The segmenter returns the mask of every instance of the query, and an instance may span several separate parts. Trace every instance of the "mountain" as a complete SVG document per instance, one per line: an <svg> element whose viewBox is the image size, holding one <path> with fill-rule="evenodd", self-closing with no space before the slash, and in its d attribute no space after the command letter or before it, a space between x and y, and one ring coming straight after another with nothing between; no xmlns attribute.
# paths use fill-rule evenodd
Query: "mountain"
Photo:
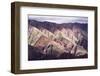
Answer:
<svg viewBox="0 0 100 76"><path fill-rule="evenodd" d="M88 29L87 31L88 27L88 24L84 23L65 23L59 24L51 22L46 21L42 22L35 20L28 20L28 24L35 27L40 30L43 31L44 30L45 32L45 30L50 32L56 35L60 34L59 33L59 31L62 32L63 35L67 36L73 40L73 37L77 42L77 38L78 40L82 39L82 35L84 38L85 39L87 40L88 39L87 34L88 36ZM58 34L57 33L58 31Z"/></svg>
<svg viewBox="0 0 100 76"><path fill-rule="evenodd" d="M75 27L87 32L87 30L88 28L86 23L65 23L59 24L51 22L46 21L42 22L35 20L28 20L28 24L38 28L39 29L44 28L52 32L56 31L57 29L61 30L63 28L67 28L65 29L70 28L71 30L74 26L75 29Z"/></svg>
<svg viewBox="0 0 100 76"><path fill-rule="evenodd" d="M65 57L66 58L66 54L68 54L67 57L68 55L71 59L72 58L74 57L75 59L77 55L79 58L84 56L84 54L86 58L87 57L88 51L87 46L88 48L88 37L87 28L88 30L87 24L77 23L63 23L59 24L51 22L47 22L47 21L42 22L34 20L28 20L28 42L29 48L30 50L28 51L34 51L33 54L35 51L38 56L38 53L43 55L42 59L43 58L45 54L47 56L44 58L48 58L49 55L49 58L54 57L54 58ZM39 60L41 58L40 56ZM33 48L34 50L31 49ZM63 55L64 53L64 56Z"/></svg>

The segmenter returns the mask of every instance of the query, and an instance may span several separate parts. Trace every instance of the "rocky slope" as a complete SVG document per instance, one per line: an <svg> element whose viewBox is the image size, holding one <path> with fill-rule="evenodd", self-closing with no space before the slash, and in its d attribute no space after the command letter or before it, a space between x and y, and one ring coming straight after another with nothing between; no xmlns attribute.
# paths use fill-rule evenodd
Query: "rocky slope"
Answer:
<svg viewBox="0 0 100 76"><path fill-rule="evenodd" d="M67 59L67 58L84 58L85 57L87 58L87 55L88 55L88 50L87 50L88 44L87 44L88 42L87 42L88 40L87 39L88 39L87 34L89 34L87 33L87 24L82 24L82 23L62 23L62 24L57 24L58 23L46 22L45 20L44 22L36 21L36 20L29 20L28 23L29 26L28 26L28 43L30 47L32 47L33 49L31 49L29 48L29 60L37 60L37 59L35 59L36 57L33 56L34 55L33 53L30 53L30 52L33 52L33 51L36 52L37 51L37 56L38 54L40 55L40 58L38 58L43 60L43 59L55 59L56 58L56 59L65 58ZM36 49L37 48L37 50L33 50L34 48ZM32 55L34 58L32 59ZM33 54L33 55L30 54ZM52 57L53 57L53 58Z"/></svg>

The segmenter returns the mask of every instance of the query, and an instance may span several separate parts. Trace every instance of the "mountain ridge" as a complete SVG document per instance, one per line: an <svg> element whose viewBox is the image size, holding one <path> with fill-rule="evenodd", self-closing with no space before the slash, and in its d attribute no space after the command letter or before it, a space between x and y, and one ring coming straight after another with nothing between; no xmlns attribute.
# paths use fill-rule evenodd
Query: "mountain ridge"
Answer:
<svg viewBox="0 0 100 76"><path fill-rule="evenodd" d="M76 23L78 22L74 23L64 23L58 24L53 22L43 21L43 22L35 20L31 20L29 19L28 21L30 25L37 27L38 29L43 28L45 28L50 31L53 32L58 29L61 30L63 28L67 28L65 29L69 28L72 29L73 27L77 28L81 28L79 29L83 30L87 32L87 27L88 29L87 25L89 24L85 23ZM52 27L52 28L51 29L51 27Z"/></svg>

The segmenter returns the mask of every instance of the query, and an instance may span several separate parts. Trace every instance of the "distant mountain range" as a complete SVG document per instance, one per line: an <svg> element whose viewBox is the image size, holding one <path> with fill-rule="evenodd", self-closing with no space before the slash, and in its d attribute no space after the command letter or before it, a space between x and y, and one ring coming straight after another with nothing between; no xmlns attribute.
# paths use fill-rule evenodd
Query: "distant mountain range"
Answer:
<svg viewBox="0 0 100 76"><path fill-rule="evenodd" d="M30 20L32 19L28 20L28 24L38 28L39 29L45 28L46 29L52 32L55 32L56 30L60 30L64 28L67 29L68 28L72 29L74 26L74 28L78 28L86 32L87 32L88 26L87 25L89 24L85 23L65 23L59 24L51 22L46 21L42 22L35 20Z"/></svg>

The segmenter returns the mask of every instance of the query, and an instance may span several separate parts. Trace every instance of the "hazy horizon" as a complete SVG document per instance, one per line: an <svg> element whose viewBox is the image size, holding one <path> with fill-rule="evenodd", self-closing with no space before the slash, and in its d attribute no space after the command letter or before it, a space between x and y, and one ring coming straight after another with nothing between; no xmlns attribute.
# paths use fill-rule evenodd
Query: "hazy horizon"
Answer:
<svg viewBox="0 0 100 76"><path fill-rule="evenodd" d="M40 15L42 16L38 15L40 16L36 15L30 15L29 14L28 19L29 19L33 20L31 19L36 20L42 22L46 21L50 22L59 23L57 24L64 23L88 23L88 17L82 17L68 16L63 17L65 16L46 16L42 15L44 16Z"/></svg>

